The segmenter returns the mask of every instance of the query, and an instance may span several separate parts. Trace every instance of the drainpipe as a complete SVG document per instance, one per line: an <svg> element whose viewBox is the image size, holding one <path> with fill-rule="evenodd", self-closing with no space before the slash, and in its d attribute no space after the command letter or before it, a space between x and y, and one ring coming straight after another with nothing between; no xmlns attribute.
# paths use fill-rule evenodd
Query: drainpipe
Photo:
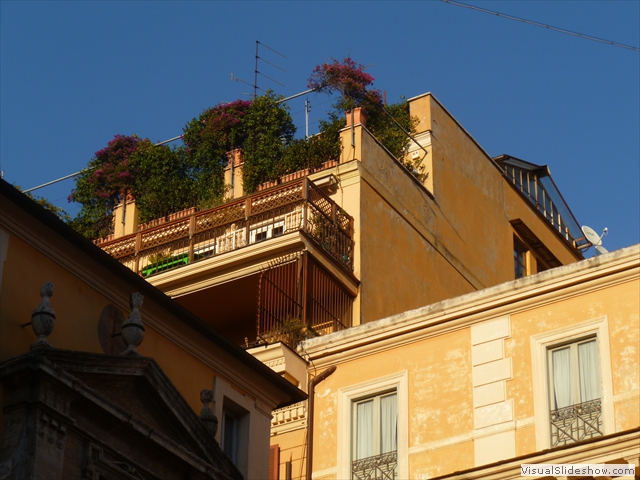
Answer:
<svg viewBox="0 0 640 480"><path fill-rule="evenodd" d="M332 365L314 378L310 380L308 388L309 389L308 408L307 414L308 420L307 443L307 447L308 451L307 455L306 474L306 480L311 480L312 468L313 446L313 435L314 413L314 406L315 386L334 373L337 367Z"/></svg>

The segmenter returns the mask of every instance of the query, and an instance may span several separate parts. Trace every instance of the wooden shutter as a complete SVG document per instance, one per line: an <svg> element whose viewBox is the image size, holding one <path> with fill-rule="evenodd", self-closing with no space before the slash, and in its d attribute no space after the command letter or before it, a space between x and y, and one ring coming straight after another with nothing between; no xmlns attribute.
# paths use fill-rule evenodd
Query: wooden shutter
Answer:
<svg viewBox="0 0 640 480"><path fill-rule="evenodd" d="M270 446L269 459L269 480L279 480L279 456L280 452L278 443Z"/></svg>

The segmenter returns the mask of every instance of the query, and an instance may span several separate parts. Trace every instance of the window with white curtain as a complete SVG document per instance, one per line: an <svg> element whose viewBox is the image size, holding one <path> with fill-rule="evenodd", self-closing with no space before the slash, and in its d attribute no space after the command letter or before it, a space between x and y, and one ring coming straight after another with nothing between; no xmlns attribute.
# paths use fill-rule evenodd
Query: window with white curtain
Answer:
<svg viewBox="0 0 640 480"><path fill-rule="evenodd" d="M598 354L598 344L596 336L552 347L548 349L551 438L551 447L563 445L602 435L601 385Z"/></svg>
<svg viewBox="0 0 640 480"><path fill-rule="evenodd" d="M398 440L397 436L398 426L398 396L396 390L353 401L352 419L352 479L391 479L396 477Z"/></svg>

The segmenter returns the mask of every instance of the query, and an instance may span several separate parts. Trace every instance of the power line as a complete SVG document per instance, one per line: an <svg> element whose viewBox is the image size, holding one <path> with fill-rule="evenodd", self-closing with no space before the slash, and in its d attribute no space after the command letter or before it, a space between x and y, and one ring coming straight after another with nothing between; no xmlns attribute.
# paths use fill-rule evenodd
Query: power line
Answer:
<svg viewBox="0 0 640 480"><path fill-rule="evenodd" d="M27 193L50 185L72 178L90 170L92 168L87 168L72 174L68 175L40 185L22 191L23 193ZM183 138L182 135L166 140L162 141L155 144L155 146L163 145Z"/></svg>
<svg viewBox="0 0 640 480"><path fill-rule="evenodd" d="M467 8L494 15L511 20L517 21L540 27L562 33L578 37L627 49L640 52L640 48L588 35L556 27L530 20L525 19L478 7L461 3L451 0L441 0L442 2L461 7Z"/></svg>
<svg viewBox="0 0 640 480"><path fill-rule="evenodd" d="M24 190L23 189L23 193L28 193L53 184L72 178L92 169L86 168L73 174L68 175L40 185ZM310 89L299 93L282 99L275 102L276 105L281 103L315 91L315 89ZM184 138L180 135L163 141L161 141L155 144L157 146L163 145ZM240 79L235 78L232 73L232 79Z"/></svg>

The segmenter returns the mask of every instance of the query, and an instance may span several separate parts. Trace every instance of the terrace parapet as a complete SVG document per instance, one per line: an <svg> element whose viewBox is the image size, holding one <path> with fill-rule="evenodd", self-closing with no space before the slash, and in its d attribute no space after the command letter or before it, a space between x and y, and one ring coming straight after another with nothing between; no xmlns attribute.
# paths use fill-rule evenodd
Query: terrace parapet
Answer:
<svg viewBox="0 0 640 480"><path fill-rule="evenodd" d="M96 242L106 252L139 274L145 277L222 254L278 236L297 231L304 232L341 266L350 272L353 272L353 219L306 177L292 182L273 187L201 212L190 210L181 212L166 223L152 226L147 224L136 233L113 240Z"/></svg>

